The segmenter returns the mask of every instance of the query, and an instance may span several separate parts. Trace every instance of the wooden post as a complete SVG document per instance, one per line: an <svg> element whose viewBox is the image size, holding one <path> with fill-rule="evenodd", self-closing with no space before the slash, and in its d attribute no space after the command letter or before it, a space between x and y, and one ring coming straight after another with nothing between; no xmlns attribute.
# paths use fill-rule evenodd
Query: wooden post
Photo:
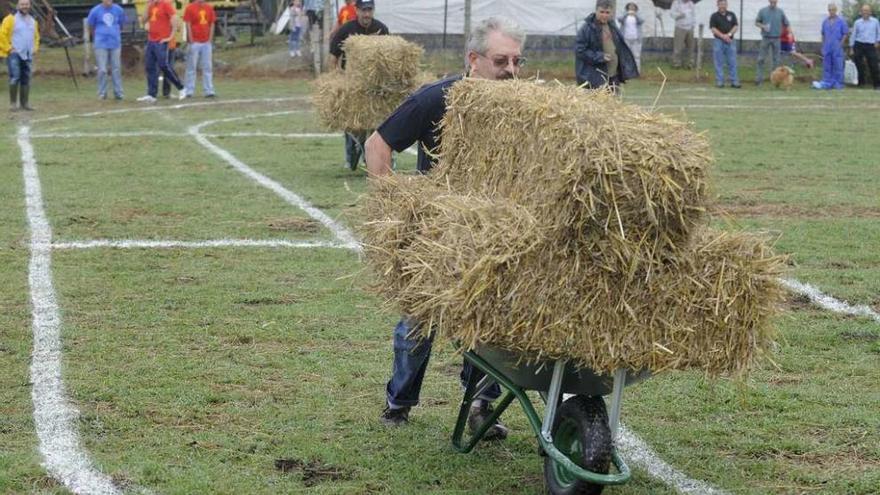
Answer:
<svg viewBox="0 0 880 495"><path fill-rule="evenodd" d="M91 43L89 26L86 18L84 18L82 22L83 22L83 37L84 59L84 63L83 74L87 76L91 74L92 65L90 61L91 51Z"/></svg>
<svg viewBox="0 0 880 495"><path fill-rule="evenodd" d="M471 6L471 0L465 0L464 5L464 41L465 45L467 44L467 40L471 31L471 15L472 11Z"/></svg>
<svg viewBox="0 0 880 495"><path fill-rule="evenodd" d="M696 41L696 53L695 74L697 79L700 79L701 70L703 54L703 44L704 24L700 23L698 27L698 36L695 41Z"/></svg>

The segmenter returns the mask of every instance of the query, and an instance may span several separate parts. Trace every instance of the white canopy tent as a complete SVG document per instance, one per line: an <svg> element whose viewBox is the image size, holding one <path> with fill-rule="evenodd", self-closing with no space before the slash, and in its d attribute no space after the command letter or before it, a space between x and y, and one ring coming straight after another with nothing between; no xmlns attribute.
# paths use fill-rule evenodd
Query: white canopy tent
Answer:
<svg viewBox="0 0 880 495"><path fill-rule="evenodd" d="M493 15L502 15L514 19L530 34L551 35L574 35L578 24L594 10L595 0L472 0L472 18L474 23ZM376 17L386 23L392 32L440 34L444 32L444 12L446 19L446 33L463 33L464 17L464 0L378 0L376 11ZM827 0L779 0L779 6L787 15L797 38L802 41L819 41L821 23L826 14ZM645 36L672 37L674 23L668 11L654 7L650 0L633 0L639 7L640 13L645 20L644 29ZM739 16L744 39L760 39L760 34L754 23L758 10L767 5L766 0L742 0L742 16L740 16L740 0L728 0L730 10ZM698 23L705 24L705 36L709 37L708 24L710 15L717 9L715 0L702 0L696 6ZM627 0L617 0L618 14L622 13Z"/></svg>

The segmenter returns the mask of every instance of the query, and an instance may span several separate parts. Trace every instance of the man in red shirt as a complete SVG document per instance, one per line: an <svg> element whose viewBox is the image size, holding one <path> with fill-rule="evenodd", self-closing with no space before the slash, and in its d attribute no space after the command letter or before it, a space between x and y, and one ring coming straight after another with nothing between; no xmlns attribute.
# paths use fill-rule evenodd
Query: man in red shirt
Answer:
<svg viewBox="0 0 880 495"><path fill-rule="evenodd" d="M206 99L215 97L212 79L212 44L216 17L213 7L202 0L197 0L186 7L183 18L186 25L189 46L187 60L185 83L185 96L190 97L194 96L197 72L197 68L201 70L203 79L203 94Z"/></svg>
<svg viewBox="0 0 880 495"><path fill-rule="evenodd" d="M330 34L330 38L332 39L338 29L344 24L357 18L357 10L355 4L355 0L345 0L345 5L342 6L339 11L336 24Z"/></svg>
<svg viewBox="0 0 880 495"><path fill-rule="evenodd" d="M158 77L161 70L165 79L175 86L179 93L178 97L182 99L187 94L183 91L183 86L170 63L168 55L168 44L176 34L176 26L172 20L177 13L169 0L151 0L148 5L145 18L143 19L145 28L148 32L148 41L145 56L145 66L147 78L147 94L136 101L154 103L158 92Z"/></svg>

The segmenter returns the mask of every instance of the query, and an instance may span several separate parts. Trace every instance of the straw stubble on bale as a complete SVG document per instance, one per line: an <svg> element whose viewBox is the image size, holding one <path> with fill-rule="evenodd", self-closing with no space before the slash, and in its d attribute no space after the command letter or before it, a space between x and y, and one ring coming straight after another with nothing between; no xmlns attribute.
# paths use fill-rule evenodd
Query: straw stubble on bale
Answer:
<svg viewBox="0 0 880 495"><path fill-rule="evenodd" d="M526 354L528 358L570 358L591 369L608 372L621 367L654 370L700 368L711 374L744 372L771 343L770 320L782 295L777 280L782 263L759 238L745 233L723 233L706 229L707 173L711 158L706 140L681 123L624 104L607 94L527 83L466 80L452 87L444 120L440 165L430 176L421 178L387 178L376 181L366 207L369 220L363 229L368 253L380 276L378 289L405 313L423 322L422 332L432 330L470 349L483 342Z"/></svg>

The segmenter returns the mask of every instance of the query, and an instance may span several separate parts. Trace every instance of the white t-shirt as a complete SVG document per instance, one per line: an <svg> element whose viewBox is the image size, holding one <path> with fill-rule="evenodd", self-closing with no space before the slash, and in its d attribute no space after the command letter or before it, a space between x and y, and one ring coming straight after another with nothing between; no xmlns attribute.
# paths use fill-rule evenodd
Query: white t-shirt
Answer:
<svg viewBox="0 0 880 495"><path fill-rule="evenodd" d="M629 40L638 39L638 26L636 16L630 15L626 15L624 19L623 33L624 38Z"/></svg>

